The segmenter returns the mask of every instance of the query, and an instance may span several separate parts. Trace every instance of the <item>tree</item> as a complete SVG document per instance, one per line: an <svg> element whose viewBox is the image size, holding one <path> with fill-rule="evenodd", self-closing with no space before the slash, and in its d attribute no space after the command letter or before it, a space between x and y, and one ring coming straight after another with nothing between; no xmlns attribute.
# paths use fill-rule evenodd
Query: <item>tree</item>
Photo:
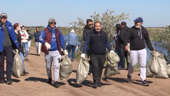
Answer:
<svg viewBox="0 0 170 96"><path fill-rule="evenodd" d="M128 15L124 13L116 14L115 11L111 10L107 10L106 12L99 14L101 13L94 12L94 14L89 17L93 20L95 21L93 22L97 21L101 22L103 26L103 30L107 33L108 33L108 35L110 39L112 38L115 31L115 27L114 27L118 22L119 24L122 20L126 20L128 19ZM82 37L83 29L85 25L84 20L80 18L77 19L77 20L71 23L70 24L75 28L79 35L82 41Z"/></svg>

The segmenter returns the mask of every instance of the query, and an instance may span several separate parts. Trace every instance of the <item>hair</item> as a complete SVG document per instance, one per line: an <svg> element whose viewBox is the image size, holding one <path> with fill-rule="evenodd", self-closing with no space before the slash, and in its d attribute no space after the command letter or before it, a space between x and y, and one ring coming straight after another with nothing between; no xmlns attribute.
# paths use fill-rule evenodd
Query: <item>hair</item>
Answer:
<svg viewBox="0 0 170 96"><path fill-rule="evenodd" d="M98 23L102 25L103 24L99 21L95 21L94 25L96 25L96 23Z"/></svg>
<svg viewBox="0 0 170 96"><path fill-rule="evenodd" d="M93 22L93 20L91 19L87 19L86 21L87 25L89 22Z"/></svg>
<svg viewBox="0 0 170 96"><path fill-rule="evenodd" d="M14 30L16 30L16 29L19 25L19 23L16 23L12 26L14 26Z"/></svg>
<svg viewBox="0 0 170 96"><path fill-rule="evenodd" d="M121 25L127 26L126 25L128 24L124 21L120 23L122 24Z"/></svg>
<svg viewBox="0 0 170 96"><path fill-rule="evenodd" d="M116 29L117 33L121 28L121 25L120 24L116 24Z"/></svg>

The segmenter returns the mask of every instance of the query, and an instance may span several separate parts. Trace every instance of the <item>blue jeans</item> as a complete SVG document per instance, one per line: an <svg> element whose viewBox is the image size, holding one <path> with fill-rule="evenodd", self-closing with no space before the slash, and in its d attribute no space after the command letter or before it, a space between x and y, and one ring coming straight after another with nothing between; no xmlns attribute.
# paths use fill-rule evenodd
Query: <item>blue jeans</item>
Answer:
<svg viewBox="0 0 170 96"><path fill-rule="evenodd" d="M21 44L24 52L24 57L27 57L28 55L28 42L25 42Z"/></svg>
<svg viewBox="0 0 170 96"><path fill-rule="evenodd" d="M68 45L68 55L73 61L75 58L75 52L76 46L72 45Z"/></svg>
<svg viewBox="0 0 170 96"><path fill-rule="evenodd" d="M125 49L122 47L116 50L116 51L120 58L120 62L118 64L118 69L122 69L123 68L124 70L125 66Z"/></svg>
<svg viewBox="0 0 170 96"><path fill-rule="evenodd" d="M19 54L22 61L23 66L22 64L23 72L25 72L25 65L24 60L24 56L22 52L19 53Z"/></svg>

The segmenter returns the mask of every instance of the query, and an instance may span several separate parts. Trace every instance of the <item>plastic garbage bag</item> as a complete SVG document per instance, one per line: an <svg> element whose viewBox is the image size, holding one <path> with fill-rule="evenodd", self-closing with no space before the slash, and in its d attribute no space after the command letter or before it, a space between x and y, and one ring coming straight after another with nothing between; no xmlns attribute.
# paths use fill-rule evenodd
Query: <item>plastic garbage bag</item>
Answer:
<svg viewBox="0 0 170 96"><path fill-rule="evenodd" d="M60 79L63 80L67 79L71 74L72 72L72 63L69 57L68 56L64 56L63 58L62 56L62 59L60 67Z"/></svg>
<svg viewBox="0 0 170 96"><path fill-rule="evenodd" d="M16 52L15 53L13 65L13 75L18 78L21 77L22 73L23 75L23 70L22 66L23 66L21 57L20 56L18 51Z"/></svg>
<svg viewBox="0 0 170 96"><path fill-rule="evenodd" d="M78 66L77 71L76 77L77 81L78 84L82 83L85 79L86 81L87 75L88 77L89 67L89 60L86 58L87 59L81 58Z"/></svg>

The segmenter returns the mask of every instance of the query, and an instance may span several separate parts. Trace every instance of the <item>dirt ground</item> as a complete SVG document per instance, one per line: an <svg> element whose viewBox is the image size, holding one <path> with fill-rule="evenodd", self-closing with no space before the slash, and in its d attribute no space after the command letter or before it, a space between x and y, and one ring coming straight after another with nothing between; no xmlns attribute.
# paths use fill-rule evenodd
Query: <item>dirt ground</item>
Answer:
<svg viewBox="0 0 170 96"><path fill-rule="evenodd" d="M92 80L92 76L89 76L85 83L84 83L82 87L78 88L77 88L75 84L76 72L75 74L77 64L78 61L73 62L73 69L75 70L72 74L68 80L62 81L66 84L58 88L55 88L47 83L47 77L45 68L44 55L45 54L41 54L41 56L38 56L34 55L35 51L34 47L33 50L29 53L34 53L31 55L29 55L28 59L30 60L26 61L25 60L27 70L30 74L26 76L19 78L13 78L14 83L12 85L0 84L0 96L170 96L170 80L168 79L162 79L148 78L148 81L150 81L150 86L148 87L142 86L135 80L140 80L139 75L138 77L138 72L134 73L133 78L136 82L137 83L127 83L126 79L127 71L121 71L121 74L113 76L107 81L102 81L105 85L99 88L95 89L94 90L91 86Z"/></svg>

